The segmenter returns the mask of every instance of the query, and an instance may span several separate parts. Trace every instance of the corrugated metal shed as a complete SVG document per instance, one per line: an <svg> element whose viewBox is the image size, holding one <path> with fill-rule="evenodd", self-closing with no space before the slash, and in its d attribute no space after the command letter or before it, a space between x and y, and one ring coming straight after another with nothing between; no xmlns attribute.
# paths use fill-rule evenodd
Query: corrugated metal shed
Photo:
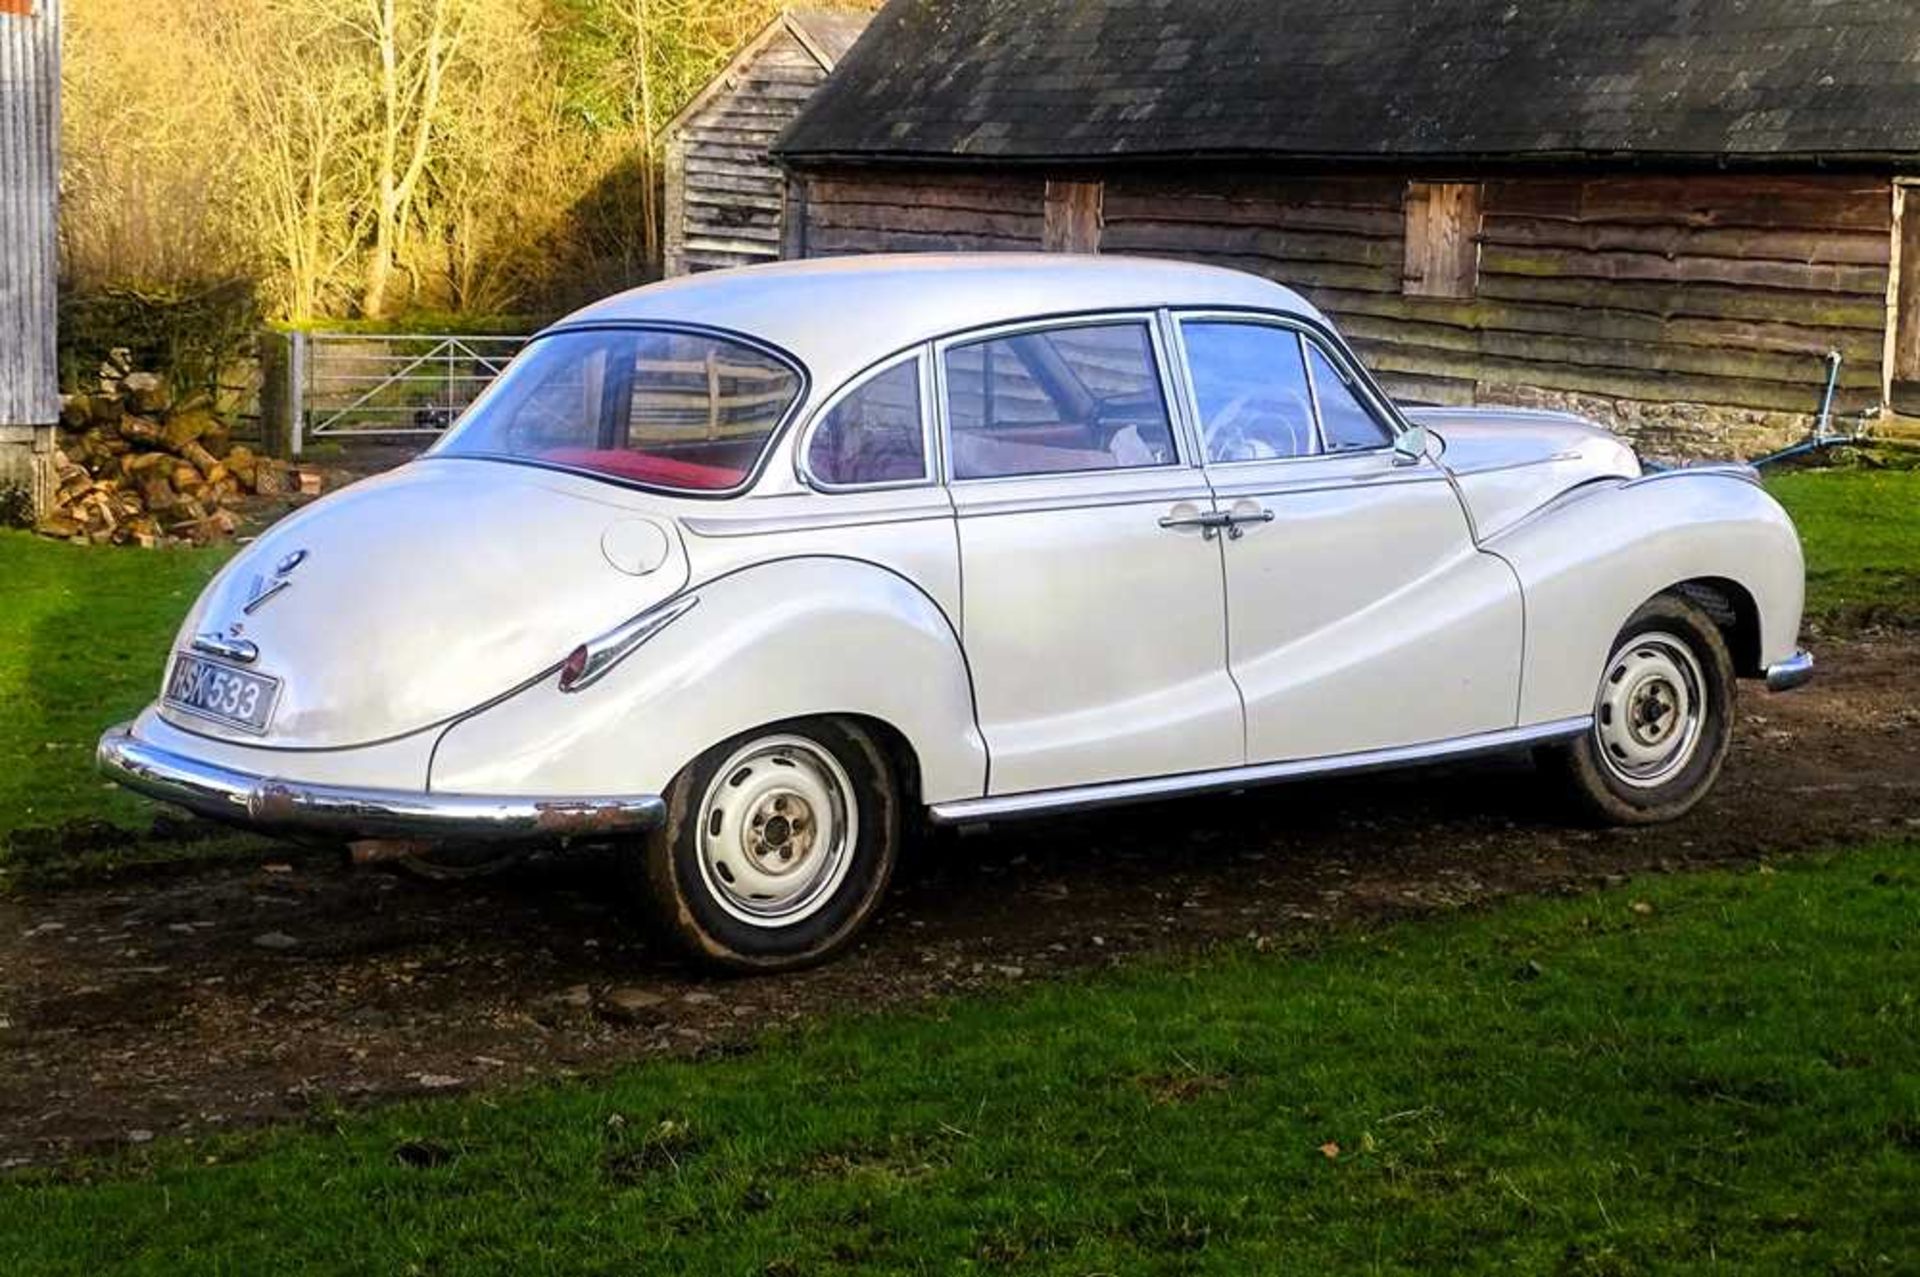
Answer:
<svg viewBox="0 0 1920 1277"><path fill-rule="evenodd" d="M59 0L37 0L30 14L13 14L0 4L0 202L0 356L0 424L45 423L57 418L54 324L55 319L57 151L59 123Z"/></svg>
<svg viewBox="0 0 1920 1277"><path fill-rule="evenodd" d="M45 429L58 418L56 347L56 222L58 177L60 0L0 0L0 483L28 482L43 500L51 430Z"/></svg>

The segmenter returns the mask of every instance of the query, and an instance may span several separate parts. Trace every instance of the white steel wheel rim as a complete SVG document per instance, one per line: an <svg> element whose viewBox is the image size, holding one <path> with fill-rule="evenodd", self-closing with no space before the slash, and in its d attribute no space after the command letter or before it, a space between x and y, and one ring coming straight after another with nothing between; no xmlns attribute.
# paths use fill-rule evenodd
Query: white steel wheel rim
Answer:
<svg viewBox="0 0 1920 1277"><path fill-rule="evenodd" d="M1610 774L1623 783L1638 788L1657 788L1687 766L1696 752L1703 735L1707 705L1705 677L1698 659L1685 641L1665 632L1649 632L1630 639L1615 652L1600 685L1595 712L1594 739L1600 759Z"/></svg>
<svg viewBox="0 0 1920 1277"><path fill-rule="evenodd" d="M757 927L787 927L815 915L831 900L847 876L858 837L858 813L851 776L831 754L806 738L782 735L759 738L733 754L717 772L704 793L699 813L697 860L702 879L712 899L732 918Z"/></svg>

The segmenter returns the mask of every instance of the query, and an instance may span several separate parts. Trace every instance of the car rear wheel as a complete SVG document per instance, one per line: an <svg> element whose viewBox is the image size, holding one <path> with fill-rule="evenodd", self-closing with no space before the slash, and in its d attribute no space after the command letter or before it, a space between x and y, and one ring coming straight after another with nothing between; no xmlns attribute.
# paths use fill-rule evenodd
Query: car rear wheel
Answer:
<svg viewBox="0 0 1920 1277"><path fill-rule="evenodd" d="M1642 606L1619 632L1596 691L1593 728L1569 744L1547 752L1544 761L1565 783L1575 800L1590 814L1612 824L1649 824L1678 818L1698 803L1716 782L1730 748L1735 686L1732 660L1718 626L1694 604L1678 596L1662 595Z"/></svg>
<svg viewBox="0 0 1920 1277"><path fill-rule="evenodd" d="M843 720L816 719L755 730L709 750L676 777L667 794L668 819L629 860L640 902L663 933L696 959L728 970L761 972L793 969L822 961L847 946L874 911L891 876L902 835L895 767L870 730Z"/></svg>

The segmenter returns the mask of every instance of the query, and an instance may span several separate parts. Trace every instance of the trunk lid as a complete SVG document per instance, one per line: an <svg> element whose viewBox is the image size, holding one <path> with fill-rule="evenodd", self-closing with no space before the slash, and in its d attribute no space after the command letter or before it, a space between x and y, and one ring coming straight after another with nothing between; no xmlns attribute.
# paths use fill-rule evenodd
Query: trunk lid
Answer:
<svg viewBox="0 0 1920 1277"><path fill-rule="evenodd" d="M238 668L280 680L278 700L263 736L164 704L160 711L171 723L204 734L273 748L342 748L395 738L456 717L554 668L572 648L676 593L687 582L687 559L677 526L661 509L673 503L585 478L500 462L435 458L354 485L277 524L233 560L207 587L180 631L174 652L188 651L199 634L257 646L258 660Z"/></svg>

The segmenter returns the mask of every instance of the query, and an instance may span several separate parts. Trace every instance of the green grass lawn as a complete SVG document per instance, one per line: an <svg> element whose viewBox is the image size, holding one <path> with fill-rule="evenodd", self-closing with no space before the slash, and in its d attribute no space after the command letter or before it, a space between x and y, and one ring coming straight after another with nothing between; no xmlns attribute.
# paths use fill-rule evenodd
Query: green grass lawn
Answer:
<svg viewBox="0 0 1920 1277"><path fill-rule="evenodd" d="M199 590L224 561L227 551L143 551L121 548L79 547L0 530L0 759L0 848L12 832L92 818L144 827L152 820L152 805L107 785L93 770L92 747L104 726L132 716L155 696L172 637Z"/></svg>
<svg viewBox="0 0 1920 1277"><path fill-rule="evenodd" d="M1842 626L1870 622L1920 625L1920 470L1801 470L1772 477L1767 486L1792 514L1802 534L1808 565L1808 614L1814 621Z"/></svg>
<svg viewBox="0 0 1920 1277"><path fill-rule="evenodd" d="M1757 870L1659 877L1585 899L1517 903L1483 913L1347 935L1292 952L1231 952L779 1035L742 1057L638 1067L605 1081L388 1109L200 1147L153 1145L116 1163L72 1168L0 1186L0 1272L671 1272L705 1274L928 1272L1915 1272L1920 1255L1920 846L1890 845Z"/></svg>

